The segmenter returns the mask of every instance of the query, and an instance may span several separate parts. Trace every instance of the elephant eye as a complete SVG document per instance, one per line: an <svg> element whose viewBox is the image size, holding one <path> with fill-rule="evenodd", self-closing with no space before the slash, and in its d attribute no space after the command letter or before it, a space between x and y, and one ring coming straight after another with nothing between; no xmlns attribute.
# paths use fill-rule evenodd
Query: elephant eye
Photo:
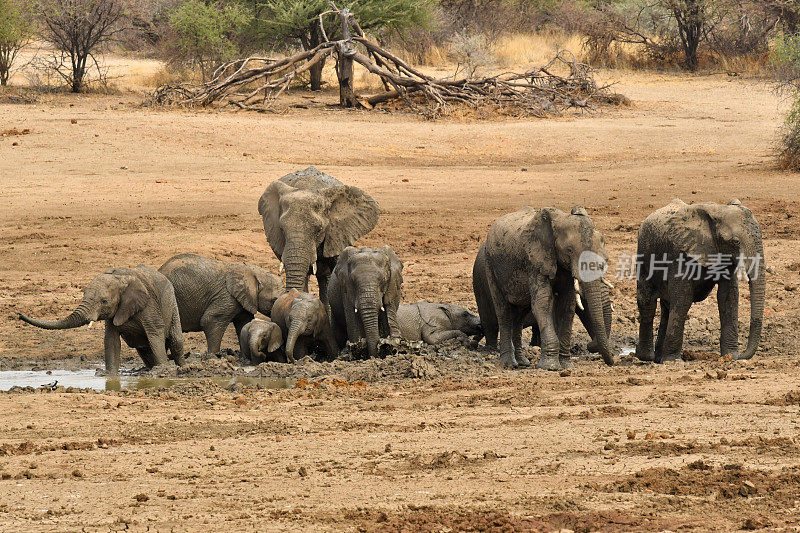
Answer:
<svg viewBox="0 0 800 533"><path fill-rule="evenodd" d="M101 301L101 303L105 305L106 303L107 305L108 301L106 298L102 298Z"/></svg>

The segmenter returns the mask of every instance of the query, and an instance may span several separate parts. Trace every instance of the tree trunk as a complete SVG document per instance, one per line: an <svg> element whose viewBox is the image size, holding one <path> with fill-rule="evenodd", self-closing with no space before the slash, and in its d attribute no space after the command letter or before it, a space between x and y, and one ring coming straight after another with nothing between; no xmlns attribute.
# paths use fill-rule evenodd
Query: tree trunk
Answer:
<svg viewBox="0 0 800 533"><path fill-rule="evenodd" d="M322 76L325 63L324 59L314 64L309 70L310 78L310 87L312 91L320 91L322 88ZM306 50L312 50L321 44L321 37L316 23L311 26L308 37L309 38L303 39L303 45Z"/></svg>
<svg viewBox="0 0 800 533"><path fill-rule="evenodd" d="M339 84L340 96L340 106L347 108L359 106L353 87L353 57L357 51L351 39L350 28L350 10L347 8L343 8L340 14L342 22L342 44L338 47L337 62L337 75Z"/></svg>

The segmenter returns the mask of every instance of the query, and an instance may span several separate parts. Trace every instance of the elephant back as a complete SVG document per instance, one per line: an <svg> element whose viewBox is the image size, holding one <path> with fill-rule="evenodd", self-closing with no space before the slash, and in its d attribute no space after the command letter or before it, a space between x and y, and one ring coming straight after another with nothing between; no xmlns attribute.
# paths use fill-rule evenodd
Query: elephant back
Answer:
<svg viewBox="0 0 800 533"><path fill-rule="evenodd" d="M311 166L304 170L291 173L284 176L278 180L295 188L311 190L318 190L330 187L343 185L343 183L329 175L326 174Z"/></svg>

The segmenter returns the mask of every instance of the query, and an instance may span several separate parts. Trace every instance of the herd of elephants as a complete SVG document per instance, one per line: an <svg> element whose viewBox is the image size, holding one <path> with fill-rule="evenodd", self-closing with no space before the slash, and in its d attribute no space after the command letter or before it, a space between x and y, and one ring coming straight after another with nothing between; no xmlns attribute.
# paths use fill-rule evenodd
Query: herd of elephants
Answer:
<svg viewBox="0 0 800 533"><path fill-rule="evenodd" d="M257 203L268 242L285 270L285 285L280 276L248 263L225 262L188 254L174 256L157 270L144 266L110 269L91 280L78 307L61 320L41 320L19 314L22 321L46 329L71 329L100 320L105 320L104 353L107 374L117 374L120 364L121 339L137 351L148 368L172 361L185 364L182 332L205 332L208 353L219 353L224 333L232 321L237 331L241 353L255 364L266 360L292 362L307 355L332 359L350 342L365 340L369 357L376 357L380 337L397 337L434 344L455 338L474 343L484 337L488 349L499 349L501 363L512 368L530 366L521 342L521 329L532 325L532 343L542 347L537 367L555 371L570 366L572 321L576 313L592 339L587 349L600 355L609 366L615 362L610 338L613 307L605 269L608 259L603 237L581 206L566 212L553 208L523 208L500 218L491 226L474 262L473 283L478 315L456 305L424 302L401 306L403 264L389 245L376 249L351 245L376 226L381 208L367 193L311 168L284 176L270 184ZM753 356L760 341L766 284L761 231L751 211L735 199L724 205L712 203L687 204L677 199L647 217L639 230L637 256L637 300L640 329L635 355L642 360L660 362L681 357L684 325L691 304L705 299L716 285L720 319L720 352L742 360ZM749 335L744 351L738 351L738 279L744 271L749 282L751 307ZM319 285L319 297L308 293L308 279L313 273ZM660 299L660 326L654 343L652 322Z"/></svg>

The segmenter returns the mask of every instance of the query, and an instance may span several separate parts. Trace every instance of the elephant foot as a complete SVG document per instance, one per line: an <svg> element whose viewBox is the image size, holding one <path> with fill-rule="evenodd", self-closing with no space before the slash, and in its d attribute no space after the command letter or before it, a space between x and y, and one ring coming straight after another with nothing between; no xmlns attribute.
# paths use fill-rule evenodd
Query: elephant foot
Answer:
<svg viewBox="0 0 800 533"><path fill-rule="evenodd" d="M554 371L561 370L561 365L558 356L549 356L541 355L536 368L545 370Z"/></svg>
<svg viewBox="0 0 800 533"><path fill-rule="evenodd" d="M655 361L656 357L655 351L651 349L649 350L645 350L637 346L636 350L635 355L639 360L647 362L651 362Z"/></svg>
<svg viewBox="0 0 800 533"><path fill-rule="evenodd" d="M593 354L595 353L599 353L599 343L594 340L590 340L587 344L587 350L588 352Z"/></svg>
<svg viewBox="0 0 800 533"><path fill-rule="evenodd" d="M184 366L186 363L186 359L184 355L178 355L180 356L174 358L174 361L177 366Z"/></svg>
<svg viewBox="0 0 800 533"><path fill-rule="evenodd" d="M562 369L565 369L573 367L574 365L569 355L565 355L567 356L559 356L559 363Z"/></svg>
<svg viewBox="0 0 800 533"><path fill-rule="evenodd" d="M728 349L721 349L720 352L721 357L725 357L729 354L732 358L732 360L737 360L741 358L741 354L739 353L738 348Z"/></svg>
<svg viewBox="0 0 800 533"><path fill-rule="evenodd" d="M530 361L524 354L521 353L515 356L517 362L520 367L526 368L531 366L531 362Z"/></svg>
<svg viewBox="0 0 800 533"><path fill-rule="evenodd" d="M500 356L500 361L505 367L515 369L519 367L519 366L513 354L508 354Z"/></svg>

